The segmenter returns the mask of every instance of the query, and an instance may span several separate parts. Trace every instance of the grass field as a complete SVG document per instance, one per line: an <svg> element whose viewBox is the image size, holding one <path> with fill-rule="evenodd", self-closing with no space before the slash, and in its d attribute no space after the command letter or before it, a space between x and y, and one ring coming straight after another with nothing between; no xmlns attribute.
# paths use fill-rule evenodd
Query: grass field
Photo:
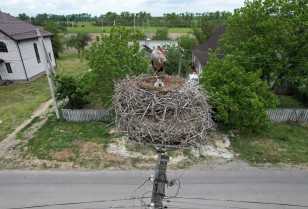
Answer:
<svg viewBox="0 0 308 209"><path fill-rule="evenodd" d="M25 120L29 118L36 109L44 102L51 98L50 90L49 89L47 79L44 75L33 82L27 83L16 83L8 86L0 87L0 93L1 97L0 104L0 121L2 121L0 124L0 141L8 134L14 131L15 128L19 125Z"/></svg>
<svg viewBox="0 0 308 209"><path fill-rule="evenodd" d="M11 85L7 86L0 87L0 93L1 97L0 104L0 142L6 136L13 131L19 125L25 120L29 118L36 109L44 102L50 99L51 96L46 76L44 75L34 81L25 83L15 83ZM80 63L76 53L69 53L61 56L61 57L57 62L57 73L72 74L76 74L84 71L88 69L84 63Z"/></svg>
<svg viewBox="0 0 308 209"><path fill-rule="evenodd" d="M239 136L234 138L231 142L232 147L236 153L239 153L239 158L246 160L252 164L267 163L277 164L281 163L290 164L299 164L308 165L308 126L306 125L293 124L283 123L272 123L271 126L270 131L261 134L257 134L252 136Z"/></svg>
<svg viewBox="0 0 308 209"><path fill-rule="evenodd" d="M91 33L95 33L110 32L112 26L95 26L90 22L78 22L77 25L77 27L69 27L67 32L65 33L75 33L82 32ZM158 27L148 27L136 26L136 30L141 31L139 32L146 33L153 32L153 33L157 31ZM169 33L189 33L191 30L191 28L169 28ZM133 32L133 26L126 26L127 28L131 28Z"/></svg>
<svg viewBox="0 0 308 209"><path fill-rule="evenodd" d="M29 142L29 152L36 155L39 159L46 159L50 158L49 153L54 152L61 151L69 149L73 152L75 157L79 155L77 147L79 142L91 142L96 144L100 144L106 146L115 135L108 134L109 128L107 123L93 122L85 123L67 122L62 120L58 120L54 117L50 117L47 122L39 131Z"/></svg>

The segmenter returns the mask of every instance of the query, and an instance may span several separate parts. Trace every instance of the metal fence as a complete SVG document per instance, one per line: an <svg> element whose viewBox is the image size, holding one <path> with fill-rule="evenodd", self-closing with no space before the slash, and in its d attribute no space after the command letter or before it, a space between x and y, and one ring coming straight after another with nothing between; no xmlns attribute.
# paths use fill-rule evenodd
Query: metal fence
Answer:
<svg viewBox="0 0 308 209"><path fill-rule="evenodd" d="M104 109L62 109L62 115L65 120L70 121L78 122L85 121L107 121L111 119L112 118L112 114L111 111Z"/></svg>
<svg viewBox="0 0 308 209"><path fill-rule="evenodd" d="M274 122L297 122L304 123L308 122L308 109L291 109L279 108L277 109L268 109L267 112L268 115L270 120Z"/></svg>

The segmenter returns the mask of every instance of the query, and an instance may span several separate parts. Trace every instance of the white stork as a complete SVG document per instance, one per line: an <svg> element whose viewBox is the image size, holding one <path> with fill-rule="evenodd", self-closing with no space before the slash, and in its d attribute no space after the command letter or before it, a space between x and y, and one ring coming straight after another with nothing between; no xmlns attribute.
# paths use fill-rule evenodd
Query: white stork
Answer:
<svg viewBox="0 0 308 209"><path fill-rule="evenodd" d="M168 61L167 60L167 55L165 51L159 46L157 46L155 50L152 51L151 56L151 62L153 67L154 73L153 75L155 75L159 72L163 72L164 78L164 82L165 80L165 69L164 62Z"/></svg>

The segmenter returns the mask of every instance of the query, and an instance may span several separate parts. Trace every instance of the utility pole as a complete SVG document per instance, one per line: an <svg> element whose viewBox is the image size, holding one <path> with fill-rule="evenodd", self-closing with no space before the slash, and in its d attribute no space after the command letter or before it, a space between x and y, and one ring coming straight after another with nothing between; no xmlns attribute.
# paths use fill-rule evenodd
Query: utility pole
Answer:
<svg viewBox="0 0 308 209"><path fill-rule="evenodd" d="M156 168L154 181L152 195L151 202L151 206L155 206L154 207L153 209L162 209L163 207L162 201L165 195L165 185L168 183L166 174L167 164L169 161L169 156L164 154L165 152L162 147L160 145L158 151L157 149L158 155Z"/></svg>
<svg viewBox="0 0 308 209"><path fill-rule="evenodd" d="M179 59L179 63L178 76L180 76L182 65L181 67L182 63L182 51L180 45L180 41L178 41L179 51L179 57L180 55Z"/></svg>
<svg viewBox="0 0 308 209"><path fill-rule="evenodd" d="M135 16L134 19L134 36L136 33L136 29Z"/></svg>
<svg viewBox="0 0 308 209"><path fill-rule="evenodd" d="M55 97L54 93L54 89L53 84L50 77L50 73L48 63L49 61L49 63L52 68L52 62L51 64L50 58L48 54L44 43L43 38L38 28L36 28L36 31L38 38L40 46L40 47L43 51L43 56L42 56L45 67L46 72L49 85L50 91L51 91L51 95L53 100L53 104L56 114L57 119L60 119L59 109L58 108Z"/></svg>

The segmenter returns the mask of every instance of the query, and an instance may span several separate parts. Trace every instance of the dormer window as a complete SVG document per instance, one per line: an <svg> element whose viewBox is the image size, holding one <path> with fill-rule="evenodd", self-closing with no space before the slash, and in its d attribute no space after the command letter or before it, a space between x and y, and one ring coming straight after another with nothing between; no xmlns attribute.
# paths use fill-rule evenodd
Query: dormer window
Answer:
<svg viewBox="0 0 308 209"><path fill-rule="evenodd" d="M0 41L0 52L8 52L8 51L7 47L5 43Z"/></svg>

